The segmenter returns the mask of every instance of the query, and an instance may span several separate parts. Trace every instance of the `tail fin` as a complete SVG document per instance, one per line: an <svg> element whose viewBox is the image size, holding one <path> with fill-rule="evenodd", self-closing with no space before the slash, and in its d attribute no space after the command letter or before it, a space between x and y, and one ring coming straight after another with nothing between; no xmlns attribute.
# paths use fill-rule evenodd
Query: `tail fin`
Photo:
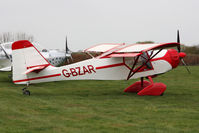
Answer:
<svg viewBox="0 0 199 133"><path fill-rule="evenodd" d="M25 40L19 40L21 41L17 41L12 44L12 56L13 74L13 82L16 83L24 84L28 83L28 76L27 74L33 71L37 70L41 70L50 65L50 64L41 54L29 41Z"/></svg>

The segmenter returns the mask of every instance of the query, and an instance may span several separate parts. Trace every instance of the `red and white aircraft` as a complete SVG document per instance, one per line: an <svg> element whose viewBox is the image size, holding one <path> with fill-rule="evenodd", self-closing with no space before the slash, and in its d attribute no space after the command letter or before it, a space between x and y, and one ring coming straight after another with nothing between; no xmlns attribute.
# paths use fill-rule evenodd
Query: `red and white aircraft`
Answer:
<svg viewBox="0 0 199 133"><path fill-rule="evenodd" d="M180 50L180 43L172 42L174 43L152 44L128 44L130 45L122 44L102 44L94 46L85 50L85 52L101 52L102 54L96 57L76 63L60 67L55 67L50 64L30 42L26 40L21 41L17 41L12 44L12 48L13 52L12 54L13 62L13 82L16 84L27 84L46 82L65 80L126 80L138 78L141 78L141 80L133 84L124 90L126 92L137 92L138 95L162 95L166 89L166 85L162 83L154 83L151 77L167 72L178 66L181 59L187 55L182 52L178 51L174 49L167 49L170 47L178 47ZM30 91L24 88L22 93L30 95ZM146 76L150 81L143 80Z"/></svg>

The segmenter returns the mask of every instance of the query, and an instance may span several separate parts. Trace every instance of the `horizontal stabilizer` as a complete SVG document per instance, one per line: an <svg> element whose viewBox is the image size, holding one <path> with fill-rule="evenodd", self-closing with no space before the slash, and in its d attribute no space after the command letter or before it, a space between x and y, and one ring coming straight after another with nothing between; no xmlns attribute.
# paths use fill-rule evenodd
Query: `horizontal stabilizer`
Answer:
<svg viewBox="0 0 199 133"><path fill-rule="evenodd" d="M45 65L35 66L27 68L27 71L26 69L25 74L27 74L33 72L38 72L44 69L48 66L50 65L48 64Z"/></svg>

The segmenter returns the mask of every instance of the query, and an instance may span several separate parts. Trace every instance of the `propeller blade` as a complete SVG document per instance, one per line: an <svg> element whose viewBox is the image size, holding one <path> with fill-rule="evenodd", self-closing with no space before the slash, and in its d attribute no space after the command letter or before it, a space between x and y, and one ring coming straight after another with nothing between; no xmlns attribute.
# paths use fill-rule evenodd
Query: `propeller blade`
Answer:
<svg viewBox="0 0 199 133"><path fill-rule="evenodd" d="M66 37L66 41L65 46L66 44L66 50L65 48L67 54L69 50L68 48L67 41L67 35Z"/></svg>
<svg viewBox="0 0 199 133"><path fill-rule="evenodd" d="M66 37L66 41L65 46L66 44L66 50L65 48L66 51L65 56L67 63L70 63L72 61L73 63L73 58L71 54L71 52L68 47L67 42L67 35Z"/></svg>
<svg viewBox="0 0 199 133"><path fill-rule="evenodd" d="M177 43L180 43L180 39L179 30L177 30Z"/></svg>
<svg viewBox="0 0 199 133"><path fill-rule="evenodd" d="M182 57L181 61L187 70L190 75L191 73L187 65L183 59Z"/></svg>
<svg viewBox="0 0 199 133"><path fill-rule="evenodd" d="M179 30L177 30L177 43L181 44L180 43L180 39ZM181 52L181 46L179 45L177 46L178 52Z"/></svg>

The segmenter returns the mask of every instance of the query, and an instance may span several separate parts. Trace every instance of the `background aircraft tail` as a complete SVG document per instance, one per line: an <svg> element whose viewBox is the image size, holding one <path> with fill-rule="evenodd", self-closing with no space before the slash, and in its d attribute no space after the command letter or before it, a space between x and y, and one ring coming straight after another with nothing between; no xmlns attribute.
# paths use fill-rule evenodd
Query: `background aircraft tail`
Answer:
<svg viewBox="0 0 199 133"><path fill-rule="evenodd" d="M17 41L12 44L12 56L13 78L13 82L17 84L23 84L28 83L28 73L38 70L41 70L50 65L50 64L41 54L29 41L25 40L19 40L21 41Z"/></svg>

